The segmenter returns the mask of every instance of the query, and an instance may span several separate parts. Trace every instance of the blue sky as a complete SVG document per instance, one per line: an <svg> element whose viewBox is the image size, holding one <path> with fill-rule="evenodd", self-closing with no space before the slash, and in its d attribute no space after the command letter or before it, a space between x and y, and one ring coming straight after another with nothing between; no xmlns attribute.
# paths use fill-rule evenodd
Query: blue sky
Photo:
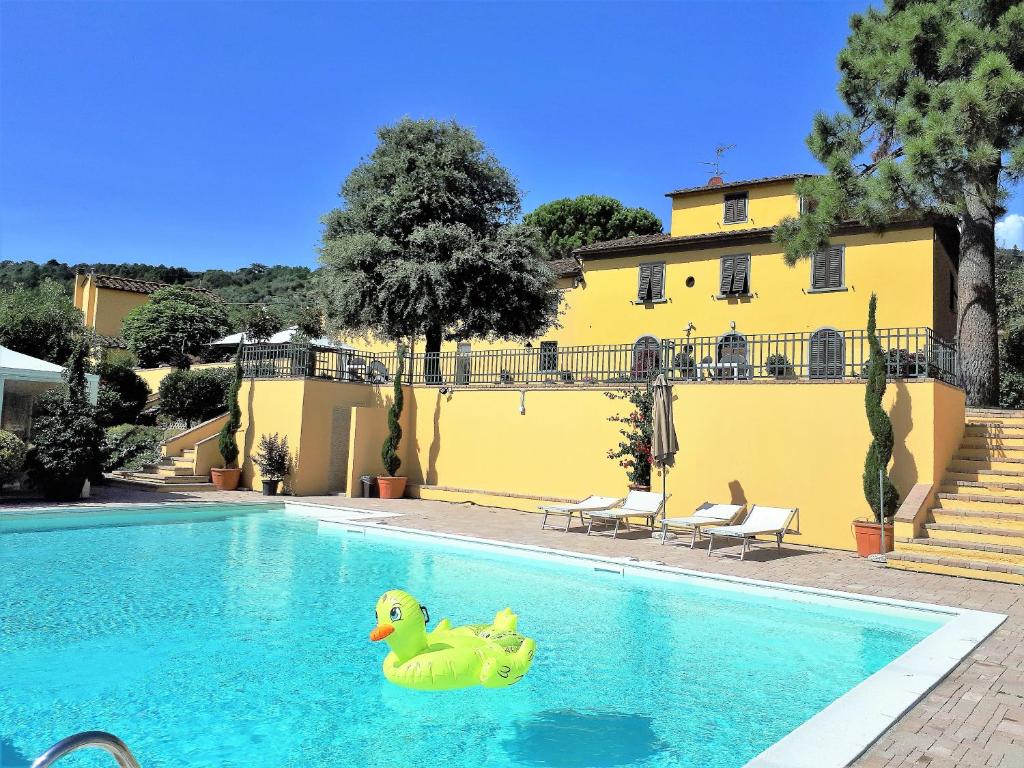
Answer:
<svg viewBox="0 0 1024 768"><path fill-rule="evenodd" d="M837 109L835 57L846 36L848 16L865 2L457 3L44 3L3 1L0 11L0 259L163 263L197 269L262 263L315 264L320 215L337 204L336 190L351 168L374 147L375 128L404 116L451 118L474 128L525 190L524 211L557 197L602 192L668 217L666 190L706 180L700 161L712 158L715 144L736 143L724 166L731 179L817 169L803 143L814 111ZM1003 224L1000 237L1024 241L1024 215ZM1019 193L1009 209L1024 214Z"/></svg>

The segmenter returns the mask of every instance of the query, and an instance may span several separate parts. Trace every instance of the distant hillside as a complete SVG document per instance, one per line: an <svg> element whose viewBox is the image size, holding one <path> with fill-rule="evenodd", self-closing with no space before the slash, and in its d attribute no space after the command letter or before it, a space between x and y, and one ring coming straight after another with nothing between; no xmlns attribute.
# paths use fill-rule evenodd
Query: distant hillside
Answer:
<svg viewBox="0 0 1024 768"><path fill-rule="evenodd" d="M306 267L251 265L231 272L217 269L195 272L183 268L137 264L67 264L53 260L44 263L1 261L0 266L0 288L22 285L32 287L49 278L62 283L71 292L76 269L85 272L93 270L98 273L175 284L202 287L215 291L231 304L265 303L273 306L287 323L291 322L300 308L309 304L311 299L313 271Z"/></svg>

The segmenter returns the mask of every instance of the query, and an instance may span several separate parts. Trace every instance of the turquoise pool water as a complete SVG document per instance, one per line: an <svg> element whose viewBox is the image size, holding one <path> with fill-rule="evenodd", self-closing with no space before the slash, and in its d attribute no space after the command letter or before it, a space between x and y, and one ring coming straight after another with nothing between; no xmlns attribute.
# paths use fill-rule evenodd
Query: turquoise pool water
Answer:
<svg viewBox="0 0 1024 768"><path fill-rule="evenodd" d="M23 766L57 739L84 729L107 729L128 741L144 768L349 766L393 768L400 766L602 768L617 766L737 768L937 628L942 618L930 613L882 613L851 606L817 605L687 583L633 579L560 564L359 535L280 512L223 506L204 511L120 512L47 518L0 518L0 766ZM433 623L447 616L456 624L484 621L507 604L520 615L520 629L539 643L530 675L512 689L419 693L392 687L380 674L384 645L368 642L375 602L383 590L403 586L429 607ZM62 767L112 765L105 756L82 752L61 762Z"/></svg>

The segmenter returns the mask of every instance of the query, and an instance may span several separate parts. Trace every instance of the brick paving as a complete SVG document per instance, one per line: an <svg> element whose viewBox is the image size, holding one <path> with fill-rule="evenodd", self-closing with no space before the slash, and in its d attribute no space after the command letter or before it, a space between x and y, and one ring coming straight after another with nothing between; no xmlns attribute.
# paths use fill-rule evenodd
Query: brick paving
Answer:
<svg viewBox="0 0 1024 768"><path fill-rule="evenodd" d="M694 549L672 542L663 546L639 530L621 534L617 540L602 536L586 537L577 527L569 532L540 530L540 518L535 514L459 504L418 500L387 501L333 497L306 497L300 501L399 512L402 516L384 522L423 530L456 533L609 556L631 556L696 570L893 598L919 601L1008 614L1008 620L920 702L898 721L853 765L863 768L1024 768L1024 586L886 569L846 552L785 545L780 557L772 546L753 550L744 562L720 556L708 558L704 549ZM94 501L124 503L262 500L258 495L246 493L152 493L106 487L96 489ZM724 547L715 551L726 553L737 549Z"/></svg>

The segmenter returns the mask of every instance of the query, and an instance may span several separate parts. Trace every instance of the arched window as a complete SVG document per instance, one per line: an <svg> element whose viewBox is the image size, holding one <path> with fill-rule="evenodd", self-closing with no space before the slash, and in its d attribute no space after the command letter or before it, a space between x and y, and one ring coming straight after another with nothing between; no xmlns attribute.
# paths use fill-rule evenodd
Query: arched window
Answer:
<svg viewBox="0 0 1024 768"><path fill-rule="evenodd" d="M747 353L747 341L744 335L735 332L729 332L720 337L716 346L717 360L717 379L741 379L750 378L751 374Z"/></svg>
<svg viewBox="0 0 1024 768"><path fill-rule="evenodd" d="M810 379L823 379L842 378L844 374L845 347L843 338L840 332L832 328L823 328L814 332L810 338L808 357L808 374Z"/></svg>
<svg viewBox="0 0 1024 768"><path fill-rule="evenodd" d="M633 345L631 373L632 378L644 379L652 377L660 367L660 342L655 336L646 335L639 338Z"/></svg>

